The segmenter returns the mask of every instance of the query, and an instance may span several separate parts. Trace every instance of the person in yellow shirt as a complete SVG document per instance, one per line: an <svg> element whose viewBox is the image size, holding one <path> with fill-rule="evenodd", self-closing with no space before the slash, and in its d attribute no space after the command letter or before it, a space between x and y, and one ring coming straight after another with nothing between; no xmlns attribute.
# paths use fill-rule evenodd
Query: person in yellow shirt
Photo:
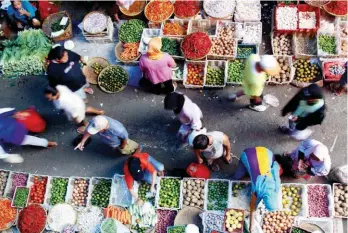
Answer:
<svg viewBox="0 0 348 233"><path fill-rule="evenodd" d="M252 54L246 60L242 86L243 86L243 90L233 94L228 97L232 101L236 100L243 95L247 95L250 99L250 103L249 108L256 111L261 112L266 110L268 108L262 104L263 97L262 96L265 83L267 79L267 75L275 75L280 73L280 67L276 59L271 55L265 55L261 56L257 54Z"/></svg>

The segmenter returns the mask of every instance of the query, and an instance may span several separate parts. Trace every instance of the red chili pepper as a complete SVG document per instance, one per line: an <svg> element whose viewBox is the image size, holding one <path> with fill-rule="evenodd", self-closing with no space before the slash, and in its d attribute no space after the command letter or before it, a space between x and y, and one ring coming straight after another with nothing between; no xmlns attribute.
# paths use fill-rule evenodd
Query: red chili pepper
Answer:
<svg viewBox="0 0 348 233"><path fill-rule="evenodd" d="M45 228L46 220L46 213L44 209L41 206L37 205L29 205L29 206L25 208L20 212L18 222L18 227L21 233L39 233Z"/></svg>
<svg viewBox="0 0 348 233"><path fill-rule="evenodd" d="M331 1L331 2L325 5L324 8L324 9L330 13L334 14L335 15L343 16L348 14L348 10L347 1Z"/></svg>
<svg viewBox="0 0 348 233"><path fill-rule="evenodd" d="M174 4L174 11L176 16L180 18L185 18L192 17L199 13L200 9L200 6L199 1L195 0L176 0Z"/></svg>
<svg viewBox="0 0 348 233"><path fill-rule="evenodd" d="M195 32L185 37L182 44L182 49L184 54L186 58L192 59L196 59L201 58L205 56L209 53L210 50L212 45L211 41L209 37L206 33L200 32Z"/></svg>

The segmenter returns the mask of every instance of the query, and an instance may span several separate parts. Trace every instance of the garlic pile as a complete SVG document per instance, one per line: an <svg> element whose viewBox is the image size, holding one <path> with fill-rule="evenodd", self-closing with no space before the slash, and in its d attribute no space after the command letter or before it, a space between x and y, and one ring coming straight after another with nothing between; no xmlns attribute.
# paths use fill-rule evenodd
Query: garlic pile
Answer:
<svg viewBox="0 0 348 233"><path fill-rule="evenodd" d="M335 17L333 17L329 15L325 14L321 14L320 17L320 25L319 32L330 33L335 33Z"/></svg>
<svg viewBox="0 0 348 233"><path fill-rule="evenodd" d="M237 3L236 10L234 15L235 21L260 21L261 19L261 4L249 3L251 2L238 1Z"/></svg>
<svg viewBox="0 0 348 233"><path fill-rule="evenodd" d="M262 25L259 21L259 23L246 23L244 26L244 32L243 43L252 44L260 44L262 40Z"/></svg>
<svg viewBox="0 0 348 233"><path fill-rule="evenodd" d="M233 13L235 8L235 0L204 0L203 7L206 13L210 16L216 18L225 18L230 16L234 14Z"/></svg>
<svg viewBox="0 0 348 233"><path fill-rule="evenodd" d="M283 7L278 7L276 13L277 30L296 30L297 28L298 16L296 7L289 7L285 6Z"/></svg>
<svg viewBox="0 0 348 233"><path fill-rule="evenodd" d="M96 12L94 12L94 13L87 16L86 17L84 20L83 25L85 31L92 34L99 33L103 31L106 28L107 24L107 18L104 14Z"/></svg>
<svg viewBox="0 0 348 233"><path fill-rule="evenodd" d="M299 28L304 29L312 29L316 27L316 17L315 12L299 12Z"/></svg>

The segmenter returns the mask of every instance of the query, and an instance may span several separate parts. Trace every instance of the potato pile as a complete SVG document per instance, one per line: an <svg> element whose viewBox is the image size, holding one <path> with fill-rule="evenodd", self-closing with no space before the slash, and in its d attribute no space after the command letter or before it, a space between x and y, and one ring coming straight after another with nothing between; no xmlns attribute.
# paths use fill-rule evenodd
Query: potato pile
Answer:
<svg viewBox="0 0 348 233"><path fill-rule="evenodd" d="M274 33L273 36L273 54L276 55L292 55L292 37L289 33L289 35L285 34L278 34Z"/></svg>
<svg viewBox="0 0 348 233"><path fill-rule="evenodd" d="M183 181L183 194L184 200L183 204L186 206L193 206L201 208L203 208L204 204L204 191L205 181L201 179L188 179Z"/></svg>
<svg viewBox="0 0 348 233"><path fill-rule="evenodd" d="M85 179L75 179L74 183L74 187L72 197L72 204L76 206L86 206L88 191L89 181Z"/></svg>
<svg viewBox="0 0 348 233"><path fill-rule="evenodd" d="M279 211L274 211L276 212L272 212L265 214L263 221L262 230L263 228L264 233L288 233L290 230L292 226L294 221L294 217L290 216L289 216L287 212Z"/></svg>
<svg viewBox="0 0 348 233"><path fill-rule="evenodd" d="M8 178L9 172L4 171L0 171L0 196L3 196L4 194L5 189L7 180Z"/></svg>
<svg viewBox="0 0 348 233"><path fill-rule="evenodd" d="M290 211L290 215L294 216L298 216L301 210L302 204L302 196L301 198L302 188L299 186L295 186L291 185L287 186L283 185L282 188L282 204L284 209L288 211Z"/></svg>
<svg viewBox="0 0 348 233"><path fill-rule="evenodd" d="M209 54L211 55L226 56L234 56L236 52L236 46L237 40L235 39L233 26L229 25L227 26L221 27L218 32L218 33L217 37L212 39L212 46L211 50Z"/></svg>
<svg viewBox="0 0 348 233"><path fill-rule="evenodd" d="M346 217L348 217L348 186L343 184L338 184L340 185L334 185L334 194L335 212L335 216Z"/></svg>
<svg viewBox="0 0 348 233"><path fill-rule="evenodd" d="M286 57L277 57L277 60L280 66L281 70L279 75L271 76L270 75L269 81L273 82L272 81L280 83L289 82L290 80L290 74L291 68L289 63L289 59Z"/></svg>
<svg viewBox="0 0 348 233"><path fill-rule="evenodd" d="M242 212L244 211L231 209L225 212L225 231L232 233L243 232L244 213Z"/></svg>

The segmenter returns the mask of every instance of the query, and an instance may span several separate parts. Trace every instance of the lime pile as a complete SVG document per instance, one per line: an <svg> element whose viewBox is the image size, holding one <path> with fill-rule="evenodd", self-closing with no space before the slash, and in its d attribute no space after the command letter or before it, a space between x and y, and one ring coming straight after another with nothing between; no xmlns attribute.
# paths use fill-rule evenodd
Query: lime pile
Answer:
<svg viewBox="0 0 348 233"><path fill-rule="evenodd" d="M106 68L105 68L98 78L99 85L100 87L108 92L112 92L113 93L121 90L127 85L128 81L128 75L126 71L122 67L118 66L110 66Z"/></svg>
<svg viewBox="0 0 348 233"><path fill-rule="evenodd" d="M180 180L176 178L162 178L160 182L159 201L158 203L160 207L171 208L179 208L180 190Z"/></svg>
<svg viewBox="0 0 348 233"><path fill-rule="evenodd" d="M229 186L228 182L224 181L210 181L208 184L208 201L207 210L218 211L223 211L226 207L227 209L228 201L228 186Z"/></svg>
<svg viewBox="0 0 348 233"><path fill-rule="evenodd" d="M294 216L298 216L301 209L302 203L302 199L301 195L302 191L301 187L297 186L282 186L282 203L283 207L285 210L290 211L290 215Z"/></svg>
<svg viewBox="0 0 348 233"><path fill-rule="evenodd" d="M224 68L216 67L212 67L208 66L207 71L206 77L206 81L205 85L212 86L222 86L225 84L224 81L225 74L224 72Z"/></svg>

